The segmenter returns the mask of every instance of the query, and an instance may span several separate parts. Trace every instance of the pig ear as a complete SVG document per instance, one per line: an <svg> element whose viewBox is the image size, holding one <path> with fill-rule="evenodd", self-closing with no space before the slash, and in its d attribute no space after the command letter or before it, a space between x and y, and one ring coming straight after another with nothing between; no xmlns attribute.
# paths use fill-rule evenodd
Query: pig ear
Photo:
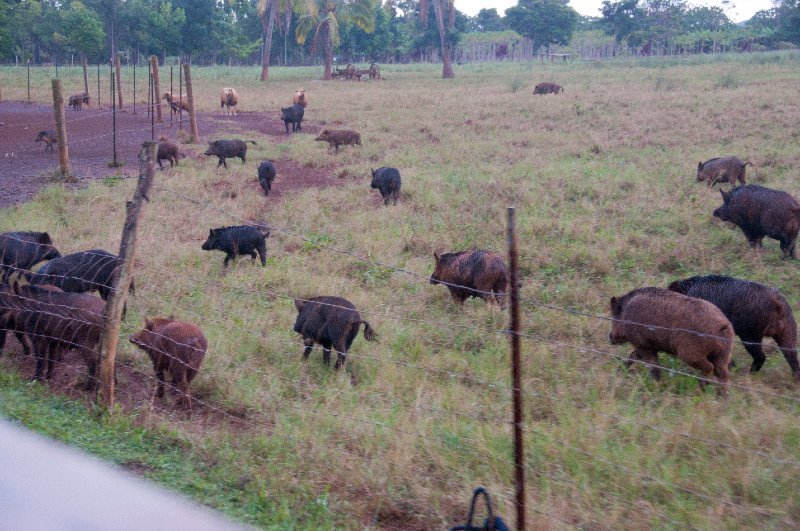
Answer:
<svg viewBox="0 0 800 531"><path fill-rule="evenodd" d="M298 299L294 299L294 303L298 312L301 312L307 301Z"/></svg>
<svg viewBox="0 0 800 531"><path fill-rule="evenodd" d="M375 170L371 168L370 168L372 176L375 176Z"/></svg>
<svg viewBox="0 0 800 531"><path fill-rule="evenodd" d="M732 193L728 192L726 193L724 190L720 189L720 192L722 196L724 202L726 203L730 200L731 194Z"/></svg>
<svg viewBox="0 0 800 531"><path fill-rule="evenodd" d="M38 242L39 244L52 245L52 241L48 233L45 232L40 234L38 238Z"/></svg>
<svg viewBox="0 0 800 531"><path fill-rule="evenodd" d="M433 256L434 254L435 262L438 263L439 263L440 259L440 256L438 252L434 251Z"/></svg>
<svg viewBox="0 0 800 531"><path fill-rule="evenodd" d="M700 162L698 164L698 170L702 170L703 166L703 164L704 163Z"/></svg>
<svg viewBox="0 0 800 531"><path fill-rule="evenodd" d="M610 305L612 313L613 314L615 315L619 313L620 307L619 299L615 298L617 297L612 297L610 300Z"/></svg>
<svg viewBox="0 0 800 531"><path fill-rule="evenodd" d="M214 229L209 229L209 237L213 236L215 231Z"/></svg>
<svg viewBox="0 0 800 531"><path fill-rule="evenodd" d="M144 317L144 328L150 330L152 325L152 324L151 320L146 317Z"/></svg>

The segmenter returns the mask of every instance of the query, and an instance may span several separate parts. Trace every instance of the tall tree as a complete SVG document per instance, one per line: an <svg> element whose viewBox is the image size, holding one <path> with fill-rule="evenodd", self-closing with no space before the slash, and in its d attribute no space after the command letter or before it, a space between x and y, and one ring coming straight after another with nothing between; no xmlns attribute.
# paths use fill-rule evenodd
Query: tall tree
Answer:
<svg viewBox="0 0 800 531"><path fill-rule="evenodd" d="M455 21L455 13L454 0L420 0L420 21L423 27L427 25L427 21L430 9L433 9L435 16L439 34L440 48L443 64L443 70L442 77L446 79L455 77L447 37L447 28L453 29ZM445 16L447 16L447 24L445 24Z"/></svg>
<svg viewBox="0 0 800 531"><path fill-rule="evenodd" d="M601 10L602 16L601 21L607 35L613 35L618 43L629 38L636 32L643 29L645 24L645 13L643 9L639 7L639 0L624 0L618 1L604 0Z"/></svg>
<svg viewBox="0 0 800 531"><path fill-rule="evenodd" d="M272 46L272 40L274 28L276 21L281 25L281 16L286 17L285 23L287 27L291 22L292 5L291 0L258 0L258 12L262 25L264 48L262 56L262 69L260 77L261 82L269 79L269 69Z"/></svg>
<svg viewBox="0 0 800 531"><path fill-rule="evenodd" d="M305 13L299 18L296 28L296 41L301 45L305 42L309 34L313 31L312 52L316 52L318 45L322 44L324 55L324 80L331 80L333 60L333 49L339 46L340 42L339 23L346 20L351 22L369 33L374 32L375 22L372 0L304 0Z"/></svg>
<svg viewBox="0 0 800 531"><path fill-rule="evenodd" d="M510 28L532 40L534 49L551 44L568 44L575 30L579 17L578 13L568 5L568 0L519 0L518 5L505 10L507 23Z"/></svg>

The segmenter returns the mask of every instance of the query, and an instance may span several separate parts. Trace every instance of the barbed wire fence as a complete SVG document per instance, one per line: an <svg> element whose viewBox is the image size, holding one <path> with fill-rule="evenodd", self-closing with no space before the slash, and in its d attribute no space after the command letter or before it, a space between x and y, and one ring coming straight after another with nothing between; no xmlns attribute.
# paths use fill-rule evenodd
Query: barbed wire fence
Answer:
<svg viewBox="0 0 800 531"><path fill-rule="evenodd" d="M80 350L86 359L107 357L100 344L87 346L81 337L86 327L108 326L108 316L89 311L72 303L42 305L41 299L16 293L11 303L0 303L0 312L20 312L26 316L21 325L2 325L5 332L23 332L32 337L38 355L46 352L54 366L77 371L72 364L59 358L70 349ZM737 512L754 514L783 526L794 527L798 523L779 511L728 499L726 492L709 492L662 478L604 458L576 445L554 439L553 443L575 456L579 456L598 469L612 469L634 485L655 486L672 495L683 494L704 502L716 501ZM702 376L641 360L632 360L594 345L587 345L508 328L492 328L477 322L458 323L437 321L404 315L397 309L392 313L369 307L359 312L398 322L423 324L445 330L479 330L500 340L515 337L522 340L589 353L610 361L631 361L649 368L658 368L699 381L711 381ZM394 352L392 359L351 352L349 358L375 364L390 364L446 381L469 382L470 386L485 389L492 400L503 393L502 409L509 410L513 393L526 397L562 401L566 396L524 389L521 384L491 381L454 369L444 369L406 361L403 352ZM534 424L509 419L497 414L478 414L470 411L429 406L400 397L364 394L363 398L387 419L392 407L456 421L465 420L491 426L499 424L517 426L529 437L548 435ZM184 201L204 211L212 210L239 222L271 229L316 245L324 251L386 268L419 282L428 282L428 276L394 264L372 259L362 253L311 240L303 234L289 228L265 224L243 218L219 206L155 183L156 192ZM718 440L660 426L652 422L594 411L593 413L616 422L634 425L657 434L677 436L720 451L748 453L779 466L800 467L800 460L791 455L778 455L738 440ZM521 467L526 473L580 491L588 487L561 469L556 473L540 468L530 454L522 455L522 463L480 449L479 442L465 438L446 442L466 454L474 454L501 467L505 478ZM329 416L376 430L408 435L408 431L390 421L366 418L310 407L306 404L288 402L282 406L316 417ZM530 308L606 323L615 321L636 326L654 326L616 319L579 309L561 307L530 298L519 298L520 304ZM198 277L205 285L234 294L268 296L285 300L306 300L300 294L265 288L253 289ZM241 424L254 431L264 432L264 426L249 419L247 415L237 415L215 401L193 395L192 402L234 424ZM530 509L556 522L572 527L582 527L580 522L548 509L527 493L522 499ZM279 336L259 334L254 339L276 345L274 353L296 357L302 347L298 341L289 341ZM729 383L732 389L768 400L778 399L790 403L800 402L800 398L737 383ZM659 508L647 503L639 503L634 508L665 524L694 526L689 522L677 522ZM123 357L115 365L155 385L159 379L133 360ZM464 497L465 487L452 478L452 470L437 470L424 473ZM519 493L510 488L494 493L510 507L520 507ZM266 379L275 378L303 392L303 384L276 371L258 375ZM157 406L152 394L148 403L151 411L166 418L174 414L171 409ZM222 379L204 371L204 376L222 390L229 384ZM621 507L631 502L610 490L605 495ZM432 444L444 444L434 435L416 432L414 436ZM331 449L361 459L365 455L335 444ZM54 276L65 280L83 279L77 270ZM442 282L445 286L471 290L477 295L494 295L457 284ZM700 336L709 335L687 329L667 328L667 330ZM244 335L253 335L249 328L227 321ZM110 135L102 134L69 143L92 142ZM180 363L172 350L160 350L161 355ZM115 284L109 289L124 300L128 291L117 289ZM182 392L175 384L163 382L174 393ZM122 335L136 331L128 324L121 329ZM152 132L152 125L127 132ZM174 307L174 301L162 300L163 307ZM181 308L181 314L191 314L191 309ZM26 270L10 266L20 275ZM40 333L42 329L65 333ZM194 312L196 321L206 317ZM88 116L65 121L86 120ZM96 277L89 282L102 284ZM95 116L111 114L109 110ZM442 347L451 347L446 343L438 343Z"/></svg>

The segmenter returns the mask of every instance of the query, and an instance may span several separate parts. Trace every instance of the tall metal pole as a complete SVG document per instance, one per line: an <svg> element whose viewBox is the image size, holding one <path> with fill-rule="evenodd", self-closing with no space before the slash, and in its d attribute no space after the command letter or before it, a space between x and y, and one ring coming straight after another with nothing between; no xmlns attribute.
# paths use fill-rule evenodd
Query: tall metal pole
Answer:
<svg viewBox="0 0 800 531"><path fill-rule="evenodd" d="M27 64L27 100L29 104L31 100L30 93L30 59L28 59Z"/></svg>
<svg viewBox="0 0 800 531"><path fill-rule="evenodd" d="M112 167L118 167L117 157L116 140L116 101L114 98L115 84L115 80L114 69L112 66L111 73L111 84L110 82L111 90L112 114L112 140L113 158ZM117 58L118 61L118 55Z"/></svg>
<svg viewBox="0 0 800 531"><path fill-rule="evenodd" d="M510 304L510 322L511 360L512 374L513 418L515 468L516 530L525 531L525 478L523 442L523 430L520 346L520 321L518 283L518 263L517 240L515 222L515 207L508 207L508 239L511 299Z"/></svg>
<svg viewBox="0 0 800 531"><path fill-rule="evenodd" d="M138 62L138 57L137 55L137 60L135 63L134 61L133 70L133 109L132 114L136 116L136 63Z"/></svg>
<svg viewBox="0 0 800 531"><path fill-rule="evenodd" d="M100 78L100 65L98 62L97 69L97 106L99 112L101 105L101 99Z"/></svg>
<svg viewBox="0 0 800 531"><path fill-rule="evenodd" d="M170 90L171 98L175 99L174 98L173 94L173 67L174 66L170 65ZM173 115L174 113L171 107L170 109L170 125L172 128L173 124Z"/></svg>

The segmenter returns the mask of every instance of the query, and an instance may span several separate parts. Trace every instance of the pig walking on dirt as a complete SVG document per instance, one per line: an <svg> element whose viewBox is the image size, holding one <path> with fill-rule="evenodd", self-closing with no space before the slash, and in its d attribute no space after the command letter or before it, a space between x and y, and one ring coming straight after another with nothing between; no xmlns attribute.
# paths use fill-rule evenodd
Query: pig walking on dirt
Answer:
<svg viewBox="0 0 800 531"><path fill-rule="evenodd" d="M503 309L505 306L505 297L508 281L508 270L502 257L499 253L482 250L470 250L460 252L439 254L434 252L435 268L430 277L430 284L436 284L441 283L446 285L453 299L462 304L469 297L483 298L488 304L495 300Z"/></svg>
<svg viewBox="0 0 800 531"><path fill-rule="evenodd" d="M339 145L361 145L361 138L359 132L351 130L330 130L326 129L321 132L315 141L325 141L329 143L329 149L334 148L337 153Z"/></svg>
<svg viewBox="0 0 800 531"><path fill-rule="evenodd" d="M54 246L50 236L47 232L17 231L0 234L0 281L7 282L10 276L17 272L28 272L33 266L42 261L55 259L61 257L60 253Z"/></svg>
<svg viewBox="0 0 800 531"><path fill-rule="evenodd" d="M746 185L735 188L728 192L720 190L724 204L712 212L713 216L725 221L730 221L739 227L745 235L751 247L759 248L763 246L763 237L767 236L780 241L780 247L786 258L795 258L796 239L800 228L800 203L788 193L756 185Z"/></svg>
<svg viewBox="0 0 800 531"><path fill-rule="evenodd" d="M797 339L797 326L790 306L779 290L755 282L718 275L692 277L672 282L667 289L689 296L705 300L717 306L731 322L736 333L753 359L750 372L759 372L766 359L761 343L764 336L774 339L780 348L796 379L800 379L800 367L796 351Z"/></svg>
<svg viewBox="0 0 800 531"><path fill-rule="evenodd" d="M202 246L202 250L219 250L227 253L222 267L227 268L229 262L239 255L250 255L254 262L258 253L262 266L266 266L266 239L270 234L270 230L262 227L249 226L233 226L211 229L207 240Z"/></svg>
<svg viewBox="0 0 800 531"><path fill-rule="evenodd" d="M145 318L143 329L129 337L129 341L146 352L152 361L157 378L156 396L160 398L164 397L165 371L169 372L172 377L172 384L180 394L178 406L191 410L190 384L197 374L207 350L207 341L200 328L190 323L170 318L153 317L149 319Z"/></svg>
<svg viewBox="0 0 800 531"><path fill-rule="evenodd" d="M245 141L237 139L226 139L209 142L209 146L204 154L207 156L218 156L218 167L221 165L227 168L226 158L232 158L239 157L244 165L246 161L247 141L256 146L256 142L251 140Z"/></svg>
<svg viewBox="0 0 800 531"><path fill-rule="evenodd" d="M46 378L52 378L55 363L61 360L63 354L70 350L77 350L86 361L88 368L88 379L84 389L91 391L96 387L96 369L99 356L98 345L105 321L103 315L105 304L101 299L90 295L63 292L35 287L20 287L16 283L12 286L4 285L0 287L0 315L3 321L14 323L15 331L23 333L31 339L36 357L36 371L34 379L41 380L47 364Z"/></svg>
<svg viewBox="0 0 800 531"><path fill-rule="evenodd" d="M269 160L261 163L258 168L258 179L265 196L269 195L272 183L276 176L276 170L273 161Z"/></svg>
<svg viewBox="0 0 800 531"><path fill-rule="evenodd" d="M707 182L707 186L711 188L714 184L721 183L730 183L735 186L737 179L741 185L745 185L746 165L752 165L751 161L745 163L736 157L725 157L723 158L714 158L707 161L698 163L696 178L696 182Z"/></svg>
<svg viewBox="0 0 800 531"><path fill-rule="evenodd" d="M157 160L159 168L163 170L162 160L166 160L170 162L170 167L177 165L179 159L186 156L179 152L178 145L165 136L163 134L159 139L157 155Z"/></svg>
<svg viewBox="0 0 800 531"><path fill-rule="evenodd" d="M52 130L47 130L43 131L39 131L35 139L35 142L45 141L45 151L53 151L53 144L58 145L58 140L56 132Z"/></svg>
<svg viewBox="0 0 800 531"><path fill-rule="evenodd" d="M298 104L294 104L289 107L281 108L281 120L284 121L287 135L289 134L289 124L292 123L292 131L303 131L301 126L304 115L304 107Z"/></svg>
<svg viewBox="0 0 800 531"><path fill-rule="evenodd" d="M650 364L658 365L658 351L665 352L676 356L702 373L705 378L715 377L721 384L727 384L729 377L728 368L731 357L734 328L722 311L710 302L680 294L663 288L646 287L634 290L618 298L613 296L610 300L611 314L613 318L609 341L614 345L631 343L635 348L626 363L629 367L635 359ZM650 367L653 378L660 379L660 367Z"/></svg>
<svg viewBox="0 0 800 531"><path fill-rule="evenodd" d="M384 200L384 204L387 205L391 199L395 205L397 203L400 193L401 183L401 179L399 171L395 168L387 167L382 167L375 170L371 170L372 175L371 188L379 190Z"/></svg>
<svg viewBox="0 0 800 531"><path fill-rule="evenodd" d="M360 315L352 303L341 297L325 296L320 296L305 300L295 299L295 305L298 311L298 315L294 327L294 331L302 335L304 344L303 358L307 359L315 342L323 347L323 360L326 364L330 364L330 351L332 347L337 352L336 370L340 369L346 362L346 355L360 329L361 324L365 324L363 334L367 341L376 341L376 334L368 322L361 319Z"/></svg>

